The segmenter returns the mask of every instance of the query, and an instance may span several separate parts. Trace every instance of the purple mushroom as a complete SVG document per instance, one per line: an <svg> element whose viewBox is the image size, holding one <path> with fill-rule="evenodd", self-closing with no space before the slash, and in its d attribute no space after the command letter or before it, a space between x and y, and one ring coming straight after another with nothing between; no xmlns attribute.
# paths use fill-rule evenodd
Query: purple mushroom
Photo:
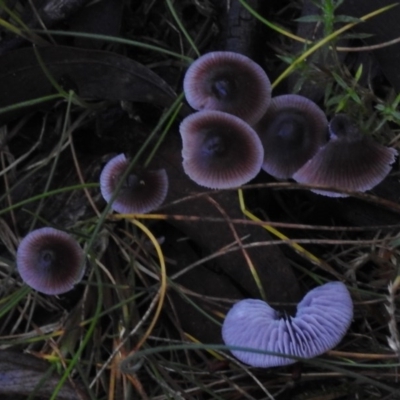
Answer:
<svg viewBox="0 0 400 400"><path fill-rule="evenodd" d="M45 227L33 231L23 238L18 247L16 259L17 268L22 279L25 283L34 289L42 293L50 295L58 295L69 291L82 279L85 268L85 262L84 253L77 241L67 233L50 227Z"/></svg>
<svg viewBox="0 0 400 400"><path fill-rule="evenodd" d="M303 96L290 94L278 96L273 98L267 111L260 121L253 127L259 135L264 147L264 160L262 169L276 178L281 179L285 179L289 178L312 157L313 157L320 147L326 143L328 138L328 122L324 113L315 103Z"/></svg>
<svg viewBox="0 0 400 400"><path fill-rule="evenodd" d="M263 159L263 149L259 138L256 133L249 125L239 118L233 115L219 111L203 111L189 115L183 120L179 128L181 134L183 147L182 151L184 171L193 181L202 186L213 189L226 189L240 186L255 177L260 170Z"/></svg>
<svg viewBox="0 0 400 400"><path fill-rule="evenodd" d="M262 68L248 57L237 53L225 51L218 51L205 54L192 63L185 75L183 85L187 101L196 110L218 110L236 115L250 124L257 122L267 110L271 97L271 85L269 79Z"/></svg>
<svg viewBox="0 0 400 400"><path fill-rule="evenodd" d="M136 213L140 214L152 211L160 206L165 199L168 191L168 178L165 169L153 170L137 168L127 176L119 190L117 195L111 206L113 210L119 213L127 214ZM123 175L129 166L129 161L124 154L120 154L109 161L103 169L100 178L100 188L103 198L109 203Z"/></svg>
<svg viewBox="0 0 400 400"><path fill-rule="evenodd" d="M318 151L315 156L294 174L293 178L299 183L324 186L348 191L363 192L371 189L380 183L389 173L398 153L396 149L383 146L362 133L349 117L343 114L338 114L329 123L330 141ZM312 190L316 193L332 197L345 197L349 194L320 190Z"/></svg>
<svg viewBox="0 0 400 400"><path fill-rule="evenodd" d="M295 316L283 316L263 301L252 299L242 300L234 305L227 314L222 327L222 336L226 346L233 346L250 348L278 354L259 353L242 350L231 349L232 354L241 361L255 367L271 367L288 365L296 362L296 360L287 356L294 356L307 359L315 357L331 349L339 343L349 328L353 315L353 304L349 293L345 285L340 282L331 282L311 290L297 306L297 312ZM281 354L287 357L279 356Z"/></svg>

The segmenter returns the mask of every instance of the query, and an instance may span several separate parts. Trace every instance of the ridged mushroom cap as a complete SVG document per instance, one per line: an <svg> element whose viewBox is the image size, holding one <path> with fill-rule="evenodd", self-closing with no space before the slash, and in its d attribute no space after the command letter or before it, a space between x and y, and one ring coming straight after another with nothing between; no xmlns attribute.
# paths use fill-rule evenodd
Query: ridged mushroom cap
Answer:
<svg viewBox="0 0 400 400"><path fill-rule="evenodd" d="M179 128L182 139L182 146L183 167L185 172L193 181L202 186L213 189L226 189L240 186L255 177L260 170L263 158L263 149L259 138L254 130L242 120L230 114L218 111L202 111L190 115L183 120Z"/></svg>
<svg viewBox="0 0 400 400"><path fill-rule="evenodd" d="M85 270L84 253L77 241L70 235L62 231L48 227L44 227L33 231L23 238L18 247L16 258L17 269L23 281L29 286L42 293L50 295L58 295L72 290L75 284L79 282L82 278Z"/></svg>
<svg viewBox="0 0 400 400"><path fill-rule="evenodd" d="M327 142L328 136L328 121L323 111L313 102L305 97L298 95L289 94L279 96L272 98L271 103L267 111L262 118L254 127L260 138L264 147L264 160L262 169L276 178L281 179L288 179L301 167L310 159L315 155L319 148Z"/></svg>
<svg viewBox="0 0 400 400"><path fill-rule="evenodd" d="M168 178L165 169L154 170L135 168L127 177L124 182L111 206L114 211L124 214L138 213L147 213L156 209L162 204L166 197L168 190ZM129 166L129 161L124 154L120 154L109 161L104 167L100 176L100 187L103 198L109 203L123 175Z"/></svg>
<svg viewBox="0 0 400 400"><path fill-rule="evenodd" d="M299 183L324 186L354 192L364 192L371 189L380 183L389 173L398 153L394 148L386 147L363 135L349 117L343 114L338 114L329 123L330 141L318 151L315 156L294 174L293 178ZM345 197L349 195L322 190L313 190L313 192L330 197Z"/></svg>
<svg viewBox="0 0 400 400"><path fill-rule="evenodd" d="M263 69L248 57L237 53L226 51L209 52L200 57L191 64L185 75L183 85L186 98L191 107L197 110L218 110L233 114L251 124L257 122L267 110L271 97L271 85L269 79Z"/></svg>
<svg viewBox="0 0 400 400"><path fill-rule="evenodd" d="M310 291L297 306L297 312L295 317L281 315L264 301L252 299L243 300L235 304L227 314L222 327L222 337L227 346L243 347L309 359L318 356L331 349L339 343L349 328L353 315L353 306L351 297L345 285L340 282L331 282ZM264 368L287 365L297 362L293 358L276 355L232 349L232 354L241 361L251 366Z"/></svg>

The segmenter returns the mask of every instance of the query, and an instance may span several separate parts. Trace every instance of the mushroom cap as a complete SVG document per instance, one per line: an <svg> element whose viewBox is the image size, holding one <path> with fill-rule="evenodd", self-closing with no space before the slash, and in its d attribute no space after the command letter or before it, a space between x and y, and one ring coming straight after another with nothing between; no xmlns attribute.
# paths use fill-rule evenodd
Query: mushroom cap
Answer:
<svg viewBox="0 0 400 400"><path fill-rule="evenodd" d="M371 189L380 183L389 173L398 153L394 148L385 147L361 133L347 115L339 114L332 119L329 125L330 133L330 141L318 151L315 156L292 176L298 183L324 186L348 191L363 192ZM347 197L348 194L339 193L322 190L312 190L313 192L330 197Z"/></svg>
<svg viewBox="0 0 400 400"><path fill-rule="evenodd" d="M160 206L165 199L168 191L168 178L165 169L153 170L137 168L129 174L119 191L117 196L110 207L115 211L124 214L139 213L146 213L152 211ZM124 154L120 154L109 161L102 170L100 177L100 188L103 198L109 203L114 192L117 187L122 176L129 166L129 161Z"/></svg>
<svg viewBox="0 0 400 400"><path fill-rule="evenodd" d="M247 182L256 176L260 170L263 159L263 149L259 138L254 130L244 121L233 115L218 111L202 111L190 115L183 120L179 128L182 139L183 149L182 147L183 167L185 172L193 181L202 186L213 189L224 189L237 187Z"/></svg>
<svg viewBox="0 0 400 400"><path fill-rule="evenodd" d="M336 114L330 121L328 126L329 130L330 137L333 139L341 139L347 142L357 141L361 140L363 136L358 127L350 117L345 114L341 113L342 114Z"/></svg>
<svg viewBox="0 0 400 400"><path fill-rule="evenodd" d="M249 58L241 54L227 51L217 51L208 53L200 57L191 64L184 77L183 85L186 98L191 107L197 110L218 110L236 115L250 124L257 122L267 110L271 97L271 83L263 69L256 63Z"/></svg>
<svg viewBox="0 0 400 400"><path fill-rule="evenodd" d="M222 336L226 345L250 348L259 350L304 358L312 358L324 353L338 344L345 334L350 325L353 315L353 304L349 293L345 285L340 282L331 282L310 291L297 306L297 312L295 317L288 316L284 317L262 300L248 299L240 301L233 306L227 314L222 327ZM257 353L248 351L231 349L232 354L241 361L255 367L270 367L287 365L297 362L294 359L273 354Z"/></svg>
<svg viewBox="0 0 400 400"><path fill-rule="evenodd" d="M50 295L58 295L69 291L73 289L74 285L82 279L85 268L85 258L84 253L77 241L70 235L62 231L48 227L44 227L33 231L23 238L19 245L17 252L16 259L17 268L21 277L25 283L37 291Z"/></svg>
<svg viewBox="0 0 400 400"><path fill-rule="evenodd" d="M313 102L305 97L299 95L289 94L279 96L272 98L271 103L267 111L263 117L254 127L260 138L264 147L264 160L262 169L276 178L281 179L285 179L289 178L302 166L311 158L315 155L319 148L327 142L328 134L328 121L323 111Z"/></svg>

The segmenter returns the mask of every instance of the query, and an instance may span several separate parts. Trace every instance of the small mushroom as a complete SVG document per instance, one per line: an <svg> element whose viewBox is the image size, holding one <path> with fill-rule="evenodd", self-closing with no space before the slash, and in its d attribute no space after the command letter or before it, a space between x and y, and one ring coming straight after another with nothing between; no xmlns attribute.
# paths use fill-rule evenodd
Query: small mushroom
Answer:
<svg viewBox="0 0 400 400"><path fill-rule="evenodd" d="M153 170L137 168L127 176L119 190L117 195L111 206L114 211L125 214L138 213L147 213L159 207L165 199L168 191L168 178L165 169ZM124 154L120 154L109 161L102 170L100 178L100 188L103 198L109 203L123 175L129 166L129 161Z"/></svg>
<svg viewBox="0 0 400 400"><path fill-rule="evenodd" d="M179 128L183 145L182 151L184 171L193 181L202 186L213 189L226 189L240 186L255 177L260 170L263 158L263 149L259 138L254 130L244 121L233 115L219 111L203 111L189 115L183 120Z"/></svg>
<svg viewBox="0 0 400 400"><path fill-rule="evenodd" d="M205 54L192 63L185 75L183 85L186 98L191 107L197 110L218 110L236 115L250 124L257 122L267 110L271 97L271 85L269 79L263 69L256 63L246 56L237 53L225 51L218 51Z"/></svg>
<svg viewBox="0 0 400 400"><path fill-rule="evenodd" d="M346 114L338 114L329 123L330 141L318 151L315 156L294 174L293 178L299 183L323 186L356 192L364 192L371 189L380 183L389 173L398 153L394 148L386 147L376 142L367 136L362 134L359 129ZM313 190L313 192L330 197L347 197L349 194L319 190Z"/></svg>
<svg viewBox="0 0 400 400"><path fill-rule="evenodd" d="M16 258L17 269L23 281L32 288L42 293L50 295L58 295L72 290L75 284L79 282L82 278L85 270L84 253L77 241L70 235L62 231L49 227L45 227L33 231L23 238L18 247Z"/></svg>
<svg viewBox="0 0 400 400"><path fill-rule="evenodd" d="M235 304L227 314L222 327L222 336L226 346L244 347L277 354L258 353L242 350L230 350L236 358L245 363L255 367L271 367L288 365L296 362L296 360L287 356L294 356L307 359L320 355L331 349L339 343L349 328L353 315L353 304L349 293L345 285L340 282L331 282L314 289L309 292L298 305L295 317L282 315L271 307L264 301L252 299L243 300ZM286 355L286 357L282 357L278 354Z"/></svg>
<svg viewBox="0 0 400 400"><path fill-rule="evenodd" d="M278 96L273 98L267 111L260 121L253 127L259 135L264 147L264 161L262 167L266 172L278 179L288 179L303 165L314 156L318 149L326 143L328 138L328 122L324 113L315 103L303 96L290 94Z"/></svg>

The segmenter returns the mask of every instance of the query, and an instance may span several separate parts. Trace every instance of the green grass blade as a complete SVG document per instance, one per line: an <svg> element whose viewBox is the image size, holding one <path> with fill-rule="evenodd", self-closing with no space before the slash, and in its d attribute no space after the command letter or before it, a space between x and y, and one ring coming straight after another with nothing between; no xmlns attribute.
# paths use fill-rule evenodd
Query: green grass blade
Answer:
<svg viewBox="0 0 400 400"><path fill-rule="evenodd" d="M160 47L131 40L114 36L110 36L104 35L70 31L66 32L65 31L49 30L34 30L34 32L44 34L44 33L56 36L61 36L78 37L91 39L105 41L115 43L123 44L135 47L138 47L157 52L163 54L171 56L179 59L183 61L187 64L191 63L193 60L191 57L185 56L166 49Z"/></svg>
<svg viewBox="0 0 400 400"><path fill-rule="evenodd" d="M318 42L316 44L306 51L291 64L272 84L272 88L274 88L293 71L295 70L297 66L305 60L312 54L317 50L322 47L326 44L335 39L342 33L352 28L356 25L367 20L387 11L398 5L399 4L393 4L374 11L360 18L360 21L348 24L337 30L331 34L327 36Z"/></svg>
<svg viewBox="0 0 400 400"><path fill-rule="evenodd" d="M168 7L174 19L181 31L184 36L198 57L200 56L200 53L197 47L187 31L182 22L179 18L173 5L171 0L166 0L167 4Z"/></svg>

